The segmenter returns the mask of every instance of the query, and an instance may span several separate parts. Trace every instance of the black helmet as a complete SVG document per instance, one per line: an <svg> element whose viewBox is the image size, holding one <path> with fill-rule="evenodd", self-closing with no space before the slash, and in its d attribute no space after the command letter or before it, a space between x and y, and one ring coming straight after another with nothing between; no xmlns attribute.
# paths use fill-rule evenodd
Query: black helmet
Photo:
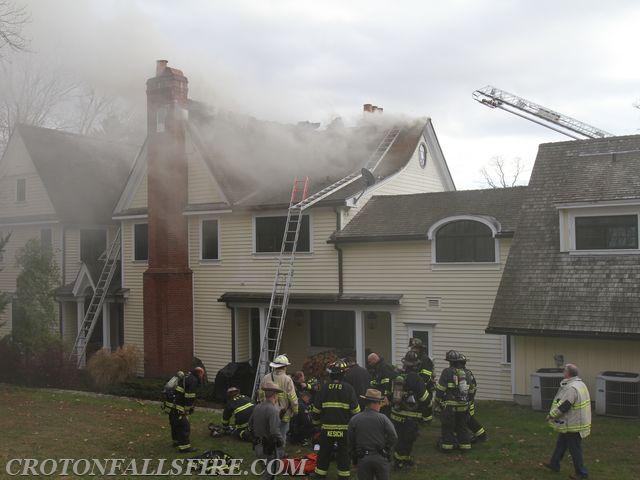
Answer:
<svg viewBox="0 0 640 480"><path fill-rule="evenodd" d="M451 362L457 362L461 361L465 359L464 355L457 351L453 350L449 350L446 354L445 359L446 361Z"/></svg>
<svg viewBox="0 0 640 480"><path fill-rule="evenodd" d="M343 359L339 359L328 365L327 371L332 378L342 377L348 368L347 362Z"/></svg>
<svg viewBox="0 0 640 480"><path fill-rule="evenodd" d="M403 366L408 367L413 367L417 366L420 362L419 358L416 352L412 351L408 351L402 360Z"/></svg>

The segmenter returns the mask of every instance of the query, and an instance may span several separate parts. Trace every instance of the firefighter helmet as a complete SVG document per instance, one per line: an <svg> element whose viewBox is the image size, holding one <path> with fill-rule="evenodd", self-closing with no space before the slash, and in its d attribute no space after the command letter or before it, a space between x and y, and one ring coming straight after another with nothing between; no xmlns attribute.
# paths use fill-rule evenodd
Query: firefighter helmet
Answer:
<svg viewBox="0 0 640 480"><path fill-rule="evenodd" d="M407 352L402 360L403 365L406 367L413 367L417 366L420 362L420 360L416 352L411 350Z"/></svg>
<svg viewBox="0 0 640 480"><path fill-rule="evenodd" d="M338 359L327 366L327 372L333 377L337 377L343 375L346 371L348 369L348 365L346 361L342 359Z"/></svg>
<svg viewBox="0 0 640 480"><path fill-rule="evenodd" d="M269 365L273 368L278 368L285 367L291 364L286 354L282 354L277 356L276 356L273 361Z"/></svg>
<svg viewBox="0 0 640 480"><path fill-rule="evenodd" d="M445 359L446 361L451 362L455 362L462 361L464 358L464 354L463 356L460 352L453 350L449 350L446 354Z"/></svg>
<svg viewBox="0 0 640 480"><path fill-rule="evenodd" d="M234 386L227 388L227 396L232 397L239 393L240 393L240 389L238 387Z"/></svg>
<svg viewBox="0 0 640 480"><path fill-rule="evenodd" d="M409 342L409 348L416 349L420 349L424 350L426 348L425 347L422 340L421 339L416 337L412 337Z"/></svg>

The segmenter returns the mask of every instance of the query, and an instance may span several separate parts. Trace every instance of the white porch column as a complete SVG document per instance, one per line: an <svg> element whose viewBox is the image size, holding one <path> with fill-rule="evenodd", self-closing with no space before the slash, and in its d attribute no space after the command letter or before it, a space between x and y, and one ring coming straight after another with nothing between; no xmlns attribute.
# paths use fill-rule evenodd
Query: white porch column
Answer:
<svg viewBox="0 0 640 480"><path fill-rule="evenodd" d="M103 333L102 331L103 339L103 347L111 351L111 320L110 316L111 304L105 301L102 307L102 321Z"/></svg>
<svg viewBox="0 0 640 480"><path fill-rule="evenodd" d="M266 327L266 317L268 313L268 308L261 307L259 310L260 335L259 343L260 347L260 361L262 362L271 360L266 358L265 359L262 352L262 348L263 340L265 335Z"/></svg>
<svg viewBox="0 0 640 480"><path fill-rule="evenodd" d="M232 361L237 363L238 359L238 337L237 339L238 331L238 308L233 306L233 318L234 320L233 325L234 333L233 337L234 341L233 349L233 356Z"/></svg>
<svg viewBox="0 0 640 480"><path fill-rule="evenodd" d="M366 360L364 357L365 352L364 323L364 312L361 310L355 310L355 338L356 358L359 365L366 368Z"/></svg>

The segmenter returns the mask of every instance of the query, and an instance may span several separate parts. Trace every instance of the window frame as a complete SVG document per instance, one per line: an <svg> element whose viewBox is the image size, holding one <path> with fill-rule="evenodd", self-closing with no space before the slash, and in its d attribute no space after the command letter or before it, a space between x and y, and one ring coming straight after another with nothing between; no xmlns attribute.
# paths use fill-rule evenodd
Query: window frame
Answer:
<svg viewBox="0 0 640 480"><path fill-rule="evenodd" d="M138 221L132 223L132 262L139 264L148 264L149 250L149 233L148 228L149 226L148 221ZM136 225L147 225L147 259L136 259Z"/></svg>
<svg viewBox="0 0 640 480"><path fill-rule="evenodd" d="M561 252L567 252L571 255L603 255L640 254L640 205L610 205L594 207L592 206L587 207L559 208L560 236L559 240ZM638 248L632 249L584 249L578 250L576 247L576 218L587 217L599 217L626 216L628 215L635 215L637 219Z"/></svg>
<svg viewBox="0 0 640 480"><path fill-rule="evenodd" d="M48 249L49 251L53 251L53 228L49 227L43 227L41 228L40 229L40 244L42 249L44 250L43 233L46 231L50 232L49 233L49 242Z"/></svg>
<svg viewBox="0 0 640 480"><path fill-rule="evenodd" d="M27 191L26 178L16 178L16 188L15 203L26 203L27 199ZM22 193L22 198L20 198L20 193Z"/></svg>
<svg viewBox="0 0 640 480"><path fill-rule="evenodd" d="M421 142L418 147L418 163L420 168L425 170L428 162L428 150L426 144L423 142ZM424 164L422 161L421 156L421 152L424 151Z"/></svg>
<svg viewBox="0 0 640 480"><path fill-rule="evenodd" d="M257 251L257 225L256 218L279 217L285 217L285 228L286 226L287 211L283 213L279 213L257 214L252 216L252 255L259 257L270 257L279 256L280 252L280 249L272 252L265 252ZM296 250L296 255L309 255L314 253L314 249L313 247L314 241L313 216L312 212L302 214L308 218L309 226L309 251L303 251L298 248Z"/></svg>
<svg viewBox="0 0 640 480"><path fill-rule="evenodd" d="M199 261L202 263L216 263L220 262L221 258L220 223L221 222L219 217L204 217L199 220ZM204 222L216 221L216 228L217 232L216 236L217 240L217 254L216 258L203 258L204 244Z"/></svg>
<svg viewBox="0 0 640 480"><path fill-rule="evenodd" d="M499 223L495 220L479 216L469 215L460 215L444 218L434 223L428 230L427 237L431 244L431 263L433 267L440 267L484 268L488 267L493 268L499 268L501 263L500 250L500 239L496 237L501 228ZM494 261L484 262L437 262L437 233L442 227L458 221L476 221L488 227L494 242Z"/></svg>
<svg viewBox="0 0 640 480"><path fill-rule="evenodd" d="M435 326L435 322L433 323L413 323L407 324L407 329L408 339L413 338L416 331L421 332L426 332L428 336L427 353L430 358L434 359L433 346L433 342Z"/></svg>

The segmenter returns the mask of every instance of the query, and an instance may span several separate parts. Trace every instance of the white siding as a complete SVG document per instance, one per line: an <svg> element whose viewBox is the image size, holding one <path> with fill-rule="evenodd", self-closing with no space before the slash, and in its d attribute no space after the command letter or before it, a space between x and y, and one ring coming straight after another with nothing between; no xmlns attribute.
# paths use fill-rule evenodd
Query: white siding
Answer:
<svg viewBox="0 0 640 480"><path fill-rule="evenodd" d="M54 214L54 209L43 184L20 136L16 132L12 137L0 164L0 217L15 217L20 216ZM26 194L24 202L16 202L17 179L26 179Z"/></svg>
<svg viewBox="0 0 640 480"><path fill-rule="evenodd" d="M211 174L198 151L194 147L193 153L188 156L188 183L189 187L188 194L188 204L211 203L223 202L225 201L218 188L214 182Z"/></svg>
<svg viewBox="0 0 640 480"><path fill-rule="evenodd" d="M124 308L124 344L135 344L139 350L140 358L139 373L143 373L144 337L143 312L143 274L147 267L147 262L133 262L133 245L133 221L124 221L122 224L122 252L123 280L123 288L129 289L129 297L125 303Z"/></svg>
<svg viewBox="0 0 640 480"><path fill-rule="evenodd" d="M146 172L142 178L135 194L130 204L129 208L147 208L147 193L148 195L147 186L147 177Z"/></svg>
<svg viewBox="0 0 640 480"><path fill-rule="evenodd" d="M401 306L393 312L395 352L394 362L398 363L407 349L409 324L433 324L433 358L438 372L445 368L444 355L450 349L460 350L470 359L469 366L477 377L479 385L479 397L506 400L511 399L510 367L503 364L502 337L484 333L491 311L511 240L501 239L501 264L495 265L442 268L432 268L430 242L396 242L344 245L344 283L345 293L393 293L402 294ZM440 309L430 309L427 304L427 297L441 298Z"/></svg>
<svg viewBox="0 0 640 480"><path fill-rule="evenodd" d="M189 226L190 252L190 265L193 271L194 297L194 321L195 353L210 370L222 368L231 358L231 316L228 308L217 300L224 292L271 292L277 259L276 255L253 254L252 213L243 213L219 215L220 248L221 256L218 262L205 262L200 260L200 218L190 217ZM333 246L326 243L329 236L335 229L337 215L332 210L320 208L311 212L313 253L301 253L296 258L296 268L293 291L323 293L336 293L338 284L337 267L337 254Z"/></svg>

